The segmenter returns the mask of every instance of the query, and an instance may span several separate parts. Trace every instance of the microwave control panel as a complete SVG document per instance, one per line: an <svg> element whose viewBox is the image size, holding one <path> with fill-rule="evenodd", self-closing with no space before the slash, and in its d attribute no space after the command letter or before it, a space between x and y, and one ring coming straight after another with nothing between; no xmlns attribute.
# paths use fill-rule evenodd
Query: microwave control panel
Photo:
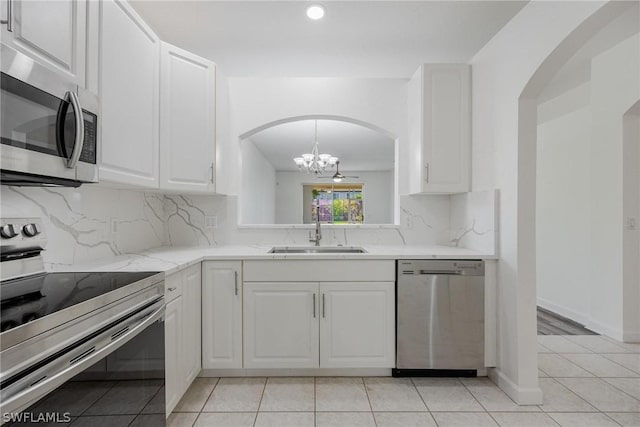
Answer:
<svg viewBox="0 0 640 427"><path fill-rule="evenodd" d="M80 161L93 164L97 164L97 117L96 115L85 110L83 110L84 126L84 145L80 157Z"/></svg>

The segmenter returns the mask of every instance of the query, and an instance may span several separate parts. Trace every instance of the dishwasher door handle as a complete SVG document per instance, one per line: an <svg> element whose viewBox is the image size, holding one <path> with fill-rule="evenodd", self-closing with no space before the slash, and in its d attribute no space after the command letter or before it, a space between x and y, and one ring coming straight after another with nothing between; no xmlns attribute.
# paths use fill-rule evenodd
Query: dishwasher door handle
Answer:
<svg viewBox="0 0 640 427"><path fill-rule="evenodd" d="M424 276L428 274L433 275L459 276L464 276L465 272L462 270L421 270L416 273L412 273Z"/></svg>

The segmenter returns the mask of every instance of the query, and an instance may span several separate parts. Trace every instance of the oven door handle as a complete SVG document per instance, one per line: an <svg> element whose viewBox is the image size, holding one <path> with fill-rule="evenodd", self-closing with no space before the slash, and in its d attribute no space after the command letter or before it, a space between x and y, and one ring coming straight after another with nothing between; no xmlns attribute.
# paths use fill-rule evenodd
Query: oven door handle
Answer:
<svg viewBox="0 0 640 427"><path fill-rule="evenodd" d="M47 365L19 380L2 391L0 410L1 415L18 412L25 409L31 404L84 370L122 346L146 329L150 325L163 318L165 310L163 297L158 302L143 310L125 321L114 326L73 351L57 358ZM9 397L4 395L10 393ZM11 389L15 387L17 391Z"/></svg>
<svg viewBox="0 0 640 427"><path fill-rule="evenodd" d="M75 92L69 91L66 95L74 111L75 123L75 134L74 147L70 156L67 160L66 168L74 168L79 160L84 144L84 122L82 109L77 95Z"/></svg>

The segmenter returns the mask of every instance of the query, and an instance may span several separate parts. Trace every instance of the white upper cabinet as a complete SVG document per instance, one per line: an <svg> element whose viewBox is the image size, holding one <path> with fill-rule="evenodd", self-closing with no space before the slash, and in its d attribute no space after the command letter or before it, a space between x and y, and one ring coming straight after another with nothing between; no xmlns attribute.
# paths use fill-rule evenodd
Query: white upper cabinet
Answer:
<svg viewBox="0 0 640 427"><path fill-rule="evenodd" d="M471 117L470 66L463 64L425 64L418 69L409 82L408 91L408 111L410 150L412 160L410 164L411 176L410 193L437 193L450 194L470 191L470 152L471 146L470 125Z"/></svg>
<svg viewBox="0 0 640 427"><path fill-rule="evenodd" d="M85 63L86 41L86 12L87 0L3 0L0 4L2 20L9 20L7 24L2 25L2 44L8 45L25 54L46 67L65 76L80 86L85 87Z"/></svg>
<svg viewBox="0 0 640 427"><path fill-rule="evenodd" d="M118 0L103 0L100 4L100 30L99 41L100 51L99 94L102 104L101 118L102 142L100 165L100 180L122 184L152 188L158 188L159 176L158 110L159 100L159 66L160 40L131 7L128 3Z"/></svg>
<svg viewBox="0 0 640 427"><path fill-rule="evenodd" d="M215 192L215 154L216 122L215 113L216 69L214 63L184 50L163 42L161 50L160 91L160 188L190 192Z"/></svg>

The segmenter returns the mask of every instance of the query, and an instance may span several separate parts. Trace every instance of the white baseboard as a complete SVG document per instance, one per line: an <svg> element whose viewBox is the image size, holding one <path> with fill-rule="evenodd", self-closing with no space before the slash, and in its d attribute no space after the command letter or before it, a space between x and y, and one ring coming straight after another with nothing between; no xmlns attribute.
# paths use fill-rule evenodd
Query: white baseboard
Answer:
<svg viewBox="0 0 640 427"><path fill-rule="evenodd" d="M640 332L623 332L623 342L628 343L640 343Z"/></svg>
<svg viewBox="0 0 640 427"><path fill-rule="evenodd" d="M362 368L356 369L348 368L342 369L320 368L314 369L309 369L204 369L200 372L199 377L241 377L276 376L391 376L391 369L387 368Z"/></svg>
<svg viewBox="0 0 640 427"><path fill-rule="evenodd" d="M624 331L610 326L604 323L596 321L587 314L578 312L558 304L552 302L543 298L537 298L537 304L541 307L582 324L587 328L602 335L605 335L619 341L628 342L640 342L640 331Z"/></svg>
<svg viewBox="0 0 640 427"><path fill-rule="evenodd" d="M488 371L489 378L513 400L520 405L538 405L543 403L543 398L542 391L539 387L527 388L520 387L516 384L501 371L497 368L490 368Z"/></svg>
<svg viewBox="0 0 640 427"><path fill-rule="evenodd" d="M589 317L586 313L582 313L571 309L562 305L553 302L543 298L537 297L537 304L544 309L548 310L560 315L568 318L584 325L588 324Z"/></svg>
<svg viewBox="0 0 640 427"><path fill-rule="evenodd" d="M585 326L589 329L602 335L606 335L619 341L623 341L623 331L617 328L614 328L606 324L597 321L593 319L589 319Z"/></svg>

